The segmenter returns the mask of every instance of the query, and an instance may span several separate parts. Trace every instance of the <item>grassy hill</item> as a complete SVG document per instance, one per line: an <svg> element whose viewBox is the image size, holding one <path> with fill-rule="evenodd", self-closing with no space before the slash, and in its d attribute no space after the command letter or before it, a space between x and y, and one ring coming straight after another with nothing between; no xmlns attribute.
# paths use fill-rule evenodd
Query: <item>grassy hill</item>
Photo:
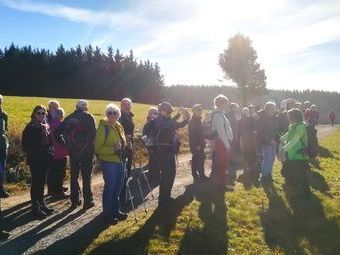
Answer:
<svg viewBox="0 0 340 255"><path fill-rule="evenodd" d="M126 221L105 230L85 250L84 254L201 254L199 255L247 254L339 254L340 246L340 184L339 180L340 158L340 153L338 145L340 141L340 129L335 133L321 141L320 154L320 164L318 168L312 168L308 175L313 194L311 200L307 202L300 198L292 188L286 186L280 172L280 163L275 164L274 175L275 183L262 187L244 185L241 180L237 183L235 191L231 193L225 193L218 190L211 184L207 183L196 186L188 185L185 193L177 198L173 207L165 209L156 208L143 219L144 211L139 216L140 222L135 223L132 216Z"/></svg>

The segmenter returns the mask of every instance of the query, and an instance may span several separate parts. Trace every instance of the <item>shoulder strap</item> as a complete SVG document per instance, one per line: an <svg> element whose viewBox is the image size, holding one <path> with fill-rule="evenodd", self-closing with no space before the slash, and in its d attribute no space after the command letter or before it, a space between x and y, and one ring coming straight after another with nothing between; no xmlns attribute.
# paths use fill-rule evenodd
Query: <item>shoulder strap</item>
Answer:
<svg viewBox="0 0 340 255"><path fill-rule="evenodd" d="M110 126L104 125L103 125L104 127L104 145L106 145L109 134L109 130L110 132L109 127Z"/></svg>

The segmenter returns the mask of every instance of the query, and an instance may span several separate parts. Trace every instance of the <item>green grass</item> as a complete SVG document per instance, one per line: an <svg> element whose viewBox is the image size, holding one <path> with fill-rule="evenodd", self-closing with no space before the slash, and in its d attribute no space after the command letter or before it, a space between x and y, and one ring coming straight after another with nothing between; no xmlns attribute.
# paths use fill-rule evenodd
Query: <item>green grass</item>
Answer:
<svg viewBox="0 0 340 255"><path fill-rule="evenodd" d="M320 143L320 163L317 168L313 167L308 175L313 194L311 200L307 202L300 199L291 189L287 188L280 173L280 163L275 164L274 174L275 184L264 187L249 186L238 182L235 191L231 193L225 193L218 190L211 184L203 184L197 187L191 185L187 186L185 193L176 199L174 207L167 209L153 208L146 218L142 212L138 214L139 222L135 223L132 217L127 221L106 229L87 247L83 254L207 254L211 255L228 254L340 254L340 153L339 149L340 137L340 128L335 133L323 139Z"/></svg>
<svg viewBox="0 0 340 255"><path fill-rule="evenodd" d="M25 163L25 156L21 147L21 135L25 125L29 122L32 111L35 106L41 104L47 107L47 104L50 98L5 96L4 99L3 108L7 113L9 117L9 130L8 134L10 142L10 145L7 162L7 168L13 167L20 165L22 170L20 174L21 177L17 180L12 180L12 178L8 178L9 182L7 187L12 193L20 190L24 190L28 187L26 184L30 182L30 177L28 169ZM136 128L136 136L140 135L142 128L146 121L147 112L152 105L133 103L133 107L132 111L135 115L134 120ZM89 110L94 116L98 125L100 119L104 117L104 112L107 105L112 101L98 100L89 100ZM65 110L66 116L74 111L77 99L67 99L57 98L62 108ZM179 131L179 133L182 141L181 152L184 153L188 151L187 134L186 136L187 130L186 128ZM140 147L137 147L138 157L139 157L146 161L146 151ZM113 102L119 106L120 106L120 102Z"/></svg>

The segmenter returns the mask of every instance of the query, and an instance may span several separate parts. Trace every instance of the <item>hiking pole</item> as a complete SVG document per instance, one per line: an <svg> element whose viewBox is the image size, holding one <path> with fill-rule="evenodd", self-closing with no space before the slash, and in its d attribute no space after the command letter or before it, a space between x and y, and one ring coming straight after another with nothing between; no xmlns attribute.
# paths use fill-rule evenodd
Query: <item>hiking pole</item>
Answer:
<svg viewBox="0 0 340 255"><path fill-rule="evenodd" d="M144 206L144 210L147 214L147 212L148 211L145 204L145 200L146 198L144 196L141 186L139 178L137 176L137 181L139 189L140 194L141 196L142 202L143 208Z"/></svg>
<svg viewBox="0 0 340 255"><path fill-rule="evenodd" d="M145 202L146 198L144 195L143 190L142 192L142 188L139 178L139 172L137 172L136 180L137 180L138 187L142 202L144 209L144 210L147 214L147 209L144 202ZM136 172L137 170L136 165L134 160L133 163L133 165Z"/></svg>
<svg viewBox="0 0 340 255"><path fill-rule="evenodd" d="M133 211L135 220L137 223L136 211L135 213L135 208L133 200L134 197L132 196L130 188L130 181L133 180L132 177L129 177L126 183L126 189L128 193L129 198Z"/></svg>
<svg viewBox="0 0 340 255"><path fill-rule="evenodd" d="M142 165L141 161L138 162L140 163L138 163L141 170L141 173L144 178L145 182L146 181L149 192L151 195L152 199L154 199L154 197L150 184L146 175L147 170L144 170L143 166Z"/></svg>

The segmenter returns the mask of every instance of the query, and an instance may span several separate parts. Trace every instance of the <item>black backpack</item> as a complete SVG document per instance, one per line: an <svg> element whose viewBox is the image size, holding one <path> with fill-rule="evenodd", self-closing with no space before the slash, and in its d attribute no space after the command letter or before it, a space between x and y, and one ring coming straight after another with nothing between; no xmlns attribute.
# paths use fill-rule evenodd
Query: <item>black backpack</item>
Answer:
<svg viewBox="0 0 340 255"><path fill-rule="evenodd" d="M317 130L314 126L309 124L310 123L305 123L304 125L306 129L307 132L308 144L305 149L305 153L310 157L308 158L316 158L318 154L318 150L319 144L318 146Z"/></svg>

